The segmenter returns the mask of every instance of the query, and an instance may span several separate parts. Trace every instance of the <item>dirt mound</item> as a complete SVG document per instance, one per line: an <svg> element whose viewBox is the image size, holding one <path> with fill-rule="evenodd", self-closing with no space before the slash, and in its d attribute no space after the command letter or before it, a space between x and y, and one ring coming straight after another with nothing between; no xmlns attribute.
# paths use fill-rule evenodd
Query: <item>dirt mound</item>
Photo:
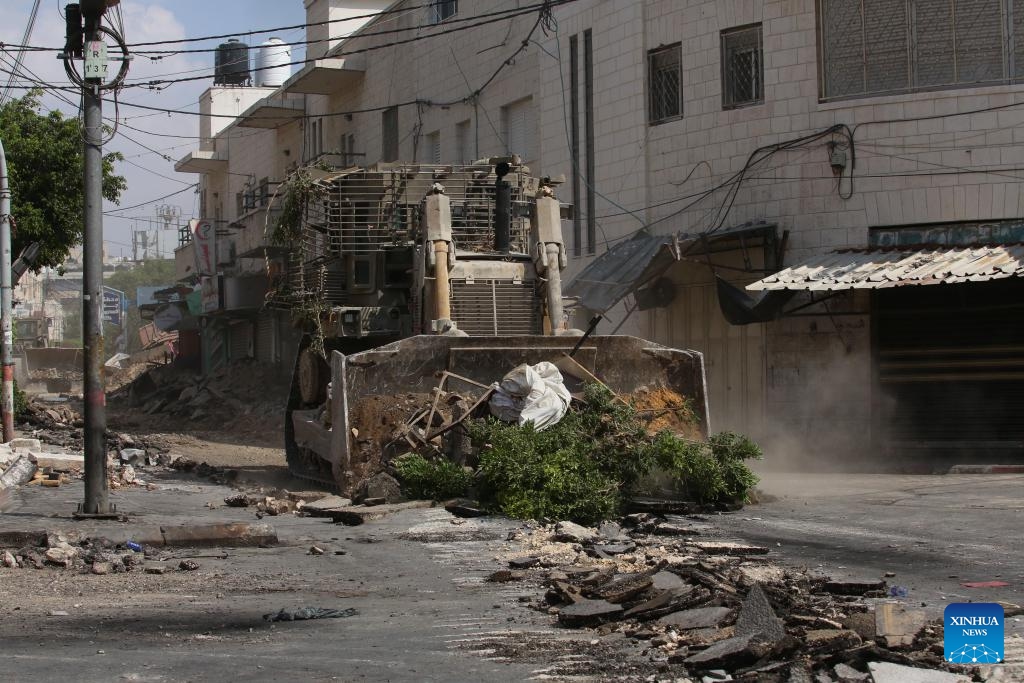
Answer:
<svg viewBox="0 0 1024 683"><path fill-rule="evenodd" d="M351 414L353 452L350 462L350 468L353 474L352 481L356 482L383 470L385 465L385 448L396 439L401 439L401 435L408 421L417 411L428 409L433 399L432 394L418 393L410 393L402 395L374 395L365 397L357 402L353 408Z"/></svg>
<svg viewBox="0 0 1024 683"><path fill-rule="evenodd" d="M664 388L649 389L644 388L622 397L633 406L641 417L648 422L648 429L652 434L667 429L685 438L702 439L699 427L699 420L694 412L692 400L670 389Z"/></svg>
<svg viewBox="0 0 1024 683"><path fill-rule="evenodd" d="M280 442L290 379L281 376L280 366L248 361L221 368L205 377L200 376L193 370L173 364L151 368L111 395L109 403L112 425L124 430L143 429L149 431L212 431L234 434L242 441Z"/></svg>

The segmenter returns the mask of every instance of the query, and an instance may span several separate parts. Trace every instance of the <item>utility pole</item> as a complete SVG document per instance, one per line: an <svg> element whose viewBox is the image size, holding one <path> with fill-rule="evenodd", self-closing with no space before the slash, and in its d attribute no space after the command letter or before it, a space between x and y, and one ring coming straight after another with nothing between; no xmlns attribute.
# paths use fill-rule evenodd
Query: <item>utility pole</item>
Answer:
<svg viewBox="0 0 1024 683"><path fill-rule="evenodd" d="M0 387L0 413L2 413L2 428L3 442L8 444L14 437L14 429L13 352L12 313L11 235L10 228L11 198L5 152L2 141L0 139L0 317L0 335L2 335L2 348L0 348L0 365L2 365L2 387Z"/></svg>
<svg viewBox="0 0 1024 683"><path fill-rule="evenodd" d="M107 474L105 388L103 369L104 342L102 321L103 277L102 149L103 141L102 106L102 90L110 86L106 82L108 59L104 34L118 42L124 57L118 79L122 81L127 69L128 57L123 38L101 24L108 6L117 5L118 0L83 0L66 7L67 27L67 42L63 56L69 75L81 86L83 103L84 171L83 306L85 499L75 515L81 517L116 517L116 508L109 503ZM74 70L72 59L80 54L84 57L84 69L81 78Z"/></svg>

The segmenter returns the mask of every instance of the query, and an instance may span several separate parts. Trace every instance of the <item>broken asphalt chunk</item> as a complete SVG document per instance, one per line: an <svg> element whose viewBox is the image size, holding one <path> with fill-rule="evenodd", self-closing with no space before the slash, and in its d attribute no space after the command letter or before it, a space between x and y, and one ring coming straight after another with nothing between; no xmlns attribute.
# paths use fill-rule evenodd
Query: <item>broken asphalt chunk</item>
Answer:
<svg viewBox="0 0 1024 683"><path fill-rule="evenodd" d="M774 643L785 637L786 633L784 624L775 613L760 584L755 584L751 589L742 605L736 621L736 636L742 636L760 634L764 640Z"/></svg>
<svg viewBox="0 0 1024 683"><path fill-rule="evenodd" d="M684 664L699 670L723 667L731 670L752 664L771 652L772 648L770 644L762 640L759 635L735 636L715 643L699 653L687 657L683 660ZM669 662L677 661L670 657Z"/></svg>
<svg viewBox="0 0 1024 683"><path fill-rule="evenodd" d="M824 591L837 595L860 596L873 591L883 590L887 587L885 580L871 579L848 579L840 580L830 579L824 583L822 587Z"/></svg>
<svg viewBox="0 0 1024 683"><path fill-rule="evenodd" d="M592 600L584 599L561 608L558 614L558 622L566 626L575 627L598 624L611 619L619 617L624 611L622 606L603 600Z"/></svg>
<svg viewBox="0 0 1024 683"><path fill-rule="evenodd" d="M716 628L725 624L732 614L732 610L726 607L707 607L703 608L690 609L673 613L660 618L657 623L671 627L676 630L680 631L704 628Z"/></svg>
<svg viewBox="0 0 1024 683"><path fill-rule="evenodd" d="M520 570L535 567L540 564L540 557L522 557L520 558L514 558L509 561L509 567L512 569L516 569Z"/></svg>
<svg viewBox="0 0 1024 683"><path fill-rule="evenodd" d="M482 508L478 502L466 499L458 499L447 502L444 509L451 514L461 518L472 518L485 516L488 513Z"/></svg>
<svg viewBox="0 0 1024 683"><path fill-rule="evenodd" d="M856 647L862 642L857 633L847 630L823 629L809 631L803 636L806 650L816 655L828 654Z"/></svg>
<svg viewBox="0 0 1024 683"><path fill-rule="evenodd" d="M329 608L307 607L294 610L288 610L282 609L275 613L264 614L262 619L271 622L293 621L332 618L345 618L357 615L358 611L354 608L350 608L341 610Z"/></svg>
<svg viewBox="0 0 1024 683"><path fill-rule="evenodd" d="M725 555L736 556L763 555L768 553L768 549L764 547L732 542L691 541L690 545L710 555Z"/></svg>

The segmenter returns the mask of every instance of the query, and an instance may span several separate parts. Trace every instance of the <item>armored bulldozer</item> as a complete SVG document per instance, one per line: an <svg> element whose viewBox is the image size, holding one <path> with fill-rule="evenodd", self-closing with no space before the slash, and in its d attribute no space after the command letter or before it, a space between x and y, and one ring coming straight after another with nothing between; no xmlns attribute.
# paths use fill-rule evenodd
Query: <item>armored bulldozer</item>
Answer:
<svg viewBox="0 0 1024 683"><path fill-rule="evenodd" d="M370 402L388 410L415 396L437 396L438 382L447 378L461 397L472 404L518 364L551 361L564 370L571 390L598 379L618 394L665 389L688 400L699 436L708 434L703 360L699 353L668 348L630 336L592 336L569 328L561 288L561 271L568 265L560 223L572 211L554 196L559 180L534 176L515 156L489 159L463 166L392 163L316 174L297 243L293 244L280 299L304 322L305 331L295 362L285 424L287 460L293 474L346 492L368 473L367 462L388 447L389 435L381 431L381 412L367 409Z"/></svg>

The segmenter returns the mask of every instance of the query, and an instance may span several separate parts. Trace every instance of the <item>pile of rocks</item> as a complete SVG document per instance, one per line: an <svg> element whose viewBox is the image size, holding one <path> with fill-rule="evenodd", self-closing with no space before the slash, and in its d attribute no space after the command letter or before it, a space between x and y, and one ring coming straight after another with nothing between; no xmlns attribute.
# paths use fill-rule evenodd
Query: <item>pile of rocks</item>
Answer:
<svg viewBox="0 0 1024 683"><path fill-rule="evenodd" d="M161 553L132 543L117 544L105 539L82 538L72 534L50 533L36 544L29 544L15 550L4 550L0 556L0 564L7 569L67 570L100 575L129 572L137 570L149 573L165 573L160 570L167 565L147 565L147 560L165 560ZM200 566L193 561L180 563L178 568L183 571L192 571Z"/></svg>
<svg viewBox="0 0 1024 683"><path fill-rule="evenodd" d="M697 677L693 680L784 681L829 681L970 680L971 670L943 662L942 621L928 621L924 612L890 598L885 580L836 581L786 569L767 561L767 548L738 543L705 540L709 520L696 516L661 516L642 512L594 529L567 522L514 532L507 567L492 574L491 581L539 580L547 591L533 606L552 615L562 627L595 629L600 636L618 633L635 640L646 656L662 663L665 671ZM933 678L911 678L909 674L937 676Z"/></svg>
<svg viewBox="0 0 1024 683"><path fill-rule="evenodd" d="M171 365L154 367L111 395L111 405L115 414L123 411L148 427L176 425L180 429L185 422L189 427L227 431L243 427L247 433L260 430L265 425L279 432L289 383L280 376L280 367L251 362L238 364L217 370L205 376L198 376L190 370Z"/></svg>

